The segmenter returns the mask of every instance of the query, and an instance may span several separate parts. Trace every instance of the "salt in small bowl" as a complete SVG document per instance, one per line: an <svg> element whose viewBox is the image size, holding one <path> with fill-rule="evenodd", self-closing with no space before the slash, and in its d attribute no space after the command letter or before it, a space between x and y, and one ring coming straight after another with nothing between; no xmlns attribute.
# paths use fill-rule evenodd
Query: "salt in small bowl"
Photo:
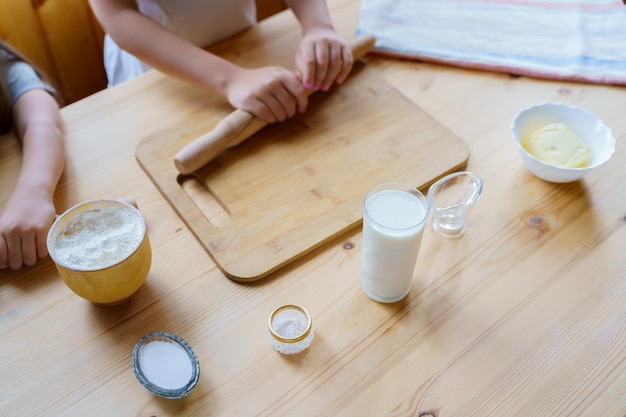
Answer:
<svg viewBox="0 0 626 417"><path fill-rule="evenodd" d="M283 354L293 354L298 353L308 348L311 344L314 337L314 327L310 316L307 310L303 306L292 304L286 304L277 308L270 314L268 322L269 338L272 345L275 350Z"/></svg>
<svg viewBox="0 0 626 417"><path fill-rule="evenodd" d="M192 347L184 340L178 336L165 332L153 332L141 338L135 346L132 355L132 367L137 380L148 390L160 397L171 399L179 399L189 394L198 383L200 371L198 358Z"/></svg>

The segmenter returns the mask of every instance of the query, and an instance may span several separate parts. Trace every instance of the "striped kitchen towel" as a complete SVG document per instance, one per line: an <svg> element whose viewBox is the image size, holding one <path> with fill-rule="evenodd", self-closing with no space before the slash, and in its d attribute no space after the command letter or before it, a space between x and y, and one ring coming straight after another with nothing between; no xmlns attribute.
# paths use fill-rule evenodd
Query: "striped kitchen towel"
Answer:
<svg viewBox="0 0 626 417"><path fill-rule="evenodd" d="M626 85L626 6L623 0L362 0L357 32L373 34L377 39L374 51L380 54L498 72L503 72L540 78L620 85Z"/></svg>

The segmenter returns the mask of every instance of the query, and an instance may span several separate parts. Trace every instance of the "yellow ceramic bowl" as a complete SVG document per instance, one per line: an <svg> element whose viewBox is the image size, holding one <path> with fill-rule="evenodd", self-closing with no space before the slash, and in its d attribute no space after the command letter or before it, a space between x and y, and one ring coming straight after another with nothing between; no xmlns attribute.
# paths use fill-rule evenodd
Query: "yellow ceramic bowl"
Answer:
<svg viewBox="0 0 626 417"><path fill-rule="evenodd" d="M69 209L57 218L50 229L47 238L48 250L63 281L76 294L92 302L99 304L115 304L123 302L135 293L143 284L151 267L152 253L143 216L135 207L123 201L102 199L81 203Z"/></svg>

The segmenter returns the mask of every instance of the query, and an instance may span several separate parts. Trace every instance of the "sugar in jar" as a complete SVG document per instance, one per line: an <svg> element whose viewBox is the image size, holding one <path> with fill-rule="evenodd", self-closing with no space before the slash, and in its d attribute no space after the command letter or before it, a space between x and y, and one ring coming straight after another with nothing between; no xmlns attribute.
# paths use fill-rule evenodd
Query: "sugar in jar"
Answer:
<svg viewBox="0 0 626 417"><path fill-rule="evenodd" d="M314 337L314 330L311 318L306 309L301 306L293 304L287 304L276 308L270 315L268 323L270 343L279 352L285 354L292 354L300 352L309 347Z"/></svg>

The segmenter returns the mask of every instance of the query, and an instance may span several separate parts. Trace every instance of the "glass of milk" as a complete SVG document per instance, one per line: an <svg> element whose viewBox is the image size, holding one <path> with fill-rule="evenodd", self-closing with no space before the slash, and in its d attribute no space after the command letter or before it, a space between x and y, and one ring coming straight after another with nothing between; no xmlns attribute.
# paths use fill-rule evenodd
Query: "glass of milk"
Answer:
<svg viewBox="0 0 626 417"><path fill-rule="evenodd" d="M385 183L372 188L366 195L364 201L362 266L361 282L364 292L375 301L389 303L403 299L409 292L425 225L429 210L427 200L421 192L414 187L403 183Z"/></svg>

